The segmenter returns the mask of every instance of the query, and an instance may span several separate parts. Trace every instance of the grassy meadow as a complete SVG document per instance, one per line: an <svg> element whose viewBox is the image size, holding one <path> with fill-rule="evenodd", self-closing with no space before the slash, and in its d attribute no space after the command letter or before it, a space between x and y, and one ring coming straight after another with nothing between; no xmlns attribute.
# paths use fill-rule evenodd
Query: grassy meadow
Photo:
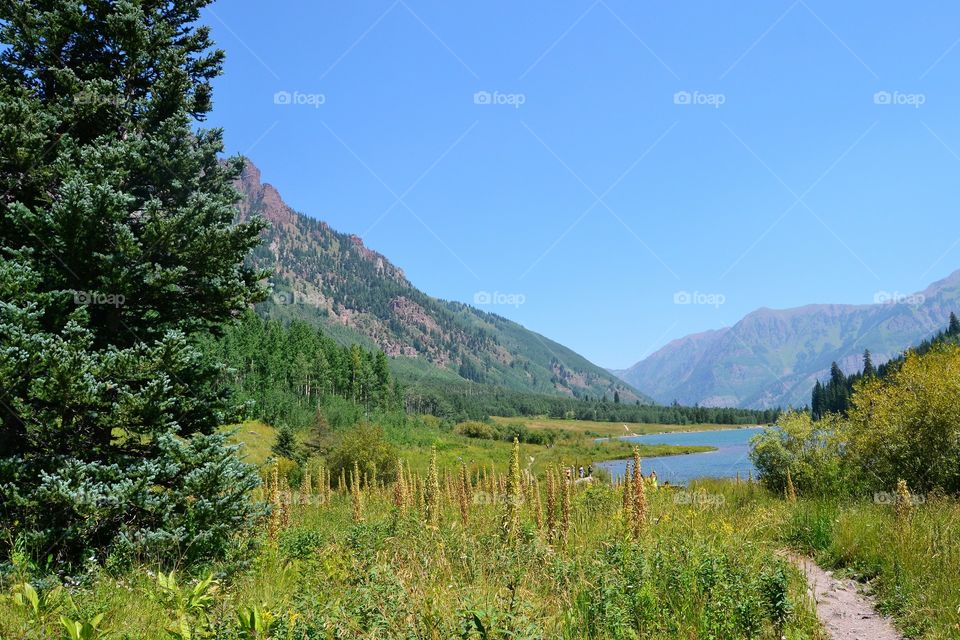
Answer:
<svg viewBox="0 0 960 640"><path fill-rule="evenodd" d="M509 441L468 437L442 426L440 422L424 416L416 429L387 427L389 439L398 444L400 455L414 471L426 473L431 447L436 449L439 464L444 467L458 464L462 460L470 465L491 466L505 470L512 445ZM549 444L524 444L524 467L535 473L542 473L546 468L560 464L570 466L587 466L595 462L632 457L634 444L614 440L597 442L593 426L600 423L565 420L550 421L543 419L494 418L494 422L502 425L521 424L533 430L551 431L554 437ZM234 439L244 445L244 454L248 462L261 465L272 455L271 447L276 438L277 429L262 422L253 420L229 427L236 432ZM690 454L714 450L708 446L662 445L639 445L641 457ZM657 429L675 428L677 425L641 425ZM308 432L298 432L301 443L309 438Z"/></svg>
<svg viewBox="0 0 960 640"><path fill-rule="evenodd" d="M560 430L591 437L613 437L635 435L644 435L679 432L688 432L727 429L748 428L755 425L709 424L668 424L610 421L576 420L543 417L523 418L500 417L495 416L490 419L498 424L508 424L519 420L531 429L552 430Z"/></svg>
<svg viewBox="0 0 960 640"><path fill-rule="evenodd" d="M588 426L569 430L550 447L470 438L436 426L419 428L400 444L404 465L399 481L387 483L358 473L342 481L325 470L322 459L309 459L301 484L293 488L269 455L277 431L258 421L233 426L249 461L259 463L264 484L252 497L271 506L253 540L239 540L234 556L209 567L175 567L172 574L143 557L132 563L92 562L80 575L56 576L56 567L40 567L15 553L0 605L0 638L232 639L407 638L751 638L824 640L803 576L785 557L784 550L813 555L822 565L867 582L883 611L893 615L909 637L943 640L958 637L960 596L952 586L960 583L960 504L944 497L919 502L906 513L881 499L873 502L799 498L791 501L747 480L701 480L686 488L654 489L644 484L641 505L636 483L566 482L559 465L599 455L623 456L618 441L595 446Z"/></svg>
<svg viewBox="0 0 960 640"><path fill-rule="evenodd" d="M265 496L275 507L260 533L260 548L240 567L212 567L213 582L204 583L205 572L169 577L148 564L113 572L93 565L66 590L45 592L37 607L10 599L0 606L0 635L5 638L58 637L61 615L80 623L102 617L96 626L118 638L216 637L221 638L821 638L801 576L777 554L776 533L789 514L786 504L765 494L756 484L715 483L687 494L648 490L642 515L637 517L634 500L624 506L623 487L562 481L555 472L540 480L528 474L496 475L472 469L465 484L455 468L436 467L434 473L405 475L404 490L396 486L354 486L345 491L329 490L318 468L309 488L296 492L268 475ZM30 566L22 566L22 582L36 582Z"/></svg>

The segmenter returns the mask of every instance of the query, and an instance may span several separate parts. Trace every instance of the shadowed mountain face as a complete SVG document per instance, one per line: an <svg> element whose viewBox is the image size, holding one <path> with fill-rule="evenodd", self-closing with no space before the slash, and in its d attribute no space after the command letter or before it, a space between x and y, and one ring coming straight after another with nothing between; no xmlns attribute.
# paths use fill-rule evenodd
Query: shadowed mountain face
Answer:
<svg viewBox="0 0 960 640"><path fill-rule="evenodd" d="M950 312L960 310L960 270L919 293L888 302L868 305L811 305L785 310L760 309L749 314L732 327L687 336L674 341L628 369L616 372L625 381L661 402L677 400L682 404L763 408L807 405L816 379L826 380L831 362L836 361L848 374L860 369L864 349L870 349L875 364L879 364L946 327Z"/></svg>
<svg viewBox="0 0 960 640"><path fill-rule="evenodd" d="M261 181L260 170L248 162L236 186L243 196L238 210L241 220L258 213L270 223L251 259L255 266L273 272L274 294L257 309L262 315L285 318L299 318L322 326L336 339L376 345L393 358L395 369L402 378L423 376L500 385L510 389L579 397L586 394L592 397L620 395L622 402L650 401L610 373L567 348L502 317L460 303L438 300L413 287L402 271L382 255L366 247L360 237L336 232L323 222L298 213L286 205L275 188Z"/></svg>

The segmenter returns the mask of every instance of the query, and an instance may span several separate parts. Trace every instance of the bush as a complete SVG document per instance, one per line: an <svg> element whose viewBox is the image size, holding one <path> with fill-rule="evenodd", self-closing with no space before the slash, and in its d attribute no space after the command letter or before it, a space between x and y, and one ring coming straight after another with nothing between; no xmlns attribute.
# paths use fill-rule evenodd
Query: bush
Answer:
<svg viewBox="0 0 960 640"><path fill-rule="evenodd" d="M770 491L783 495L787 485L788 470L796 490L801 494L814 495L836 494L844 489L838 430L839 417L829 416L815 423L806 411L793 411L781 415L777 426L767 428L752 439L750 457L758 470L759 478Z"/></svg>
<svg viewBox="0 0 960 640"><path fill-rule="evenodd" d="M496 439L500 436L498 432L492 425L481 422L473 421L468 421L456 425L455 432L466 437L472 438L492 440Z"/></svg>
<svg viewBox="0 0 960 640"><path fill-rule="evenodd" d="M891 491L900 478L906 480L910 490L926 493L938 488L952 494L960 493L960 393L960 346L943 344L921 356L909 353L899 368L886 379L868 379L856 388L848 422L843 432L851 474L861 489L867 491Z"/></svg>
<svg viewBox="0 0 960 640"><path fill-rule="evenodd" d="M377 478L386 481L390 481L396 478L398 453L395 447L387 441L381 427L367 423L362 423L341 434L334 448L328 456L328 465L334 479L344 472L348 478L356 463L361 473L375 471Z"/></svg>

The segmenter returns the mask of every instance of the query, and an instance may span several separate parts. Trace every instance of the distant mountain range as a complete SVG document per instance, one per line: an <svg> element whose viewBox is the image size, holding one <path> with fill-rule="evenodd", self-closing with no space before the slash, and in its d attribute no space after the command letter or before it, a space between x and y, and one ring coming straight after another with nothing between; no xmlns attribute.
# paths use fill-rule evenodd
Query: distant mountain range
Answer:
<svg viewBox="0 0 960 640"><path fill-rule="evenodd" d="M258 312L265 316L303 319L322 326L331 336L345 343L355 341L381 348L391 357L394 371L402 381L411 382L427 378L494 385L513 390L576 397L620 397L620 401L650 403L650 399L605 370L567 348L496 314L484 312L468 305L434 298L412 286L402 271L382 255L366 247L360 237L336 232L326 223L297 212L285 204L275 187L262 182L260 171L249 161L236 185L243 197L239 205L239 219L259 214L270 223L250 261L256 266L273 272L274 293L269 301L258 305Z"/></svg>
<svg viewBox="0 0 960 640"><path fill-rule="evenodd" d="M673 341L628 369L612 371L620 378L662 403L678 401L682 404L763 408L807 405L816 379L826 380L831 363L835 361L849 374L860 369L864 349L870 349L874 364L882 363L947 326L950 311L960 311L960 270L919 293L907 296L878 294L884 301L867 305L820 304L782 310L762 308L750 313L733 326L691 335Z"/></svg>

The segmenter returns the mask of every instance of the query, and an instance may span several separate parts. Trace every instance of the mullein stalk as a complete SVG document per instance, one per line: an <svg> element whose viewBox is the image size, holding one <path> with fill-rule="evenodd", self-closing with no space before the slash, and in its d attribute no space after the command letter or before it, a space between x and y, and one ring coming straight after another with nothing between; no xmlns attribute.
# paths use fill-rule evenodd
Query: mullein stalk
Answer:
<svg viewBox="0 0 960 640"><path fill-rule="evenodd" d="M428 472L425 501L426 518L426 523L428 527L435 528L439 527L440 517L440 489L437 464L436 448L434 444L431 449L431 458Z"/></svg>
<svg viewBox="0 0 960 640"><path fill-rule="evenodd" d="M351 475L351 487L352 509L353 520L358 523L363 521L364 517L364 512L363 497L361 489L361 477L358 464L354 461L354 466Z"/></svg>
<svg viewBox="0 0 960 640"><path fill-rule="evenodd" d="M562 477L563 489L562 511L561 528L561 534L562 542L565 546L569 540L569 535L571 519L571 506L573 486L573 482L572 478Z"/></svg>
<svg viewBox="0 0 960 640"><path fill-rule="evenodd" d="M271 510L268 525L268 537L271 543L276 543L281 527L281 508L279 494L279 465L275 462L271 468L266 486L268 500L271 506Z"/></svg>
<svg viewBox="0 0 960 640"><path fill-rule="evenodd" d="M307 505L311 502L312 494L312 479L309 467L307 467L304 472L304 476L301 482L300 501L301 505Z"/></svg>
<svg viewBox="0 0 960 640"><path fill-rule="evenodd" d="M645 527L647 508L647 503L643 477L641 471L641 463L639 450L634 447L633 505L633 538L639 539Z"/></svg>
<svg viewBox="0 0 960 640"><path fill-rule="evenodd" d="M458 497L462 523L465 527L469 524L470 510L470 504L472 497L472 490L470 476L465 462L461 460L460 479L458 493Z"/></svg>
<svg viewBox="0 0 960 640"><path fill-rule="evenodd" d="M628 528L632 530L632 504L633 504L631 480L632 471L628 462L625 467L623 480L622 482L623 498L622 507L624 515L624 519L628 524Z"/></svg>
<svg viewBox="0 0 960 640"><path fill-rule="evenodd" d="M520 512L523 501L522 480L520 466L520 450L518 438L514 438L514 443L511 456L508 475L505 488L506 498L506 510L503 525L505 537L510 540L515 539L520 527Z"/></svg>
<svg viewBox="0 0 960 640"><path fill-rule="evenodd" d="M556 535L557 487L555 473L553 469L549 468L547 472L547 487L546 510L546 518L547 540L552 541Z"/></svg>
<svg viewBox="0 0 960 640"><path fill-rule="evenodd" d="M533 501L535 521L538 531L543 531L544 521L539 484L535 479L531 484L530 491L532 491L534 497Z"/></svg>
<svg viewBox="0 0 960 640"><path fill-rule="evenodd" d="M911 517L913 506L913 500L907 484L904 479L898 479L896 487L896 497L895 510L897 519L900 524L904 523Z"/></svg>
<svg viewBox="0 0 960 640"><path fill-rule="evenodd" d="M401 458L398 463L397 479L394 486L394 497L393 495L394 506L398 514L405 514L408 502L407 493L406 481L403 470L403 462Z"/></svg>

